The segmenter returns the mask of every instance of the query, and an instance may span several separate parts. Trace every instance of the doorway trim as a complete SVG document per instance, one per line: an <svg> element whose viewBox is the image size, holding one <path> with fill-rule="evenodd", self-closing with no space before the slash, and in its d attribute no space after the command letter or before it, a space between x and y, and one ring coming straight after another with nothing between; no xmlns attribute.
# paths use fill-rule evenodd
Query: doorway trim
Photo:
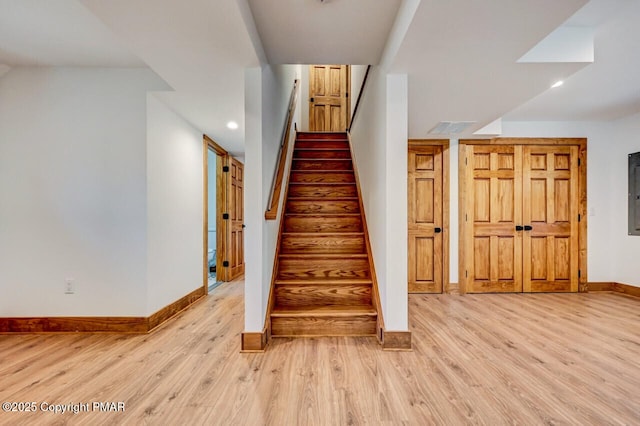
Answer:
<svg viewBox="0 0 640 426"><path fill-rule="evenodd" d="M216 276L219 281L226 281L226 272L222 266L222 260L226 251L226 222L221 219L221 214L226 205L227 200L226 187L226 173L223 173L223 167L229 163L229 156L228 152L207 135L203 135L203 246L203 286L205 290L205 294L208 294L208 277L209 273L208 262L208 198L209 181L208 154L209 148L217 154L216 169L216 272Z"/></svg>
<svg viewBox="0 0 640 426"><path fill-rule="evenodd" d="M578 279L578 292L588 292L587 249L587 138L515 138L505 137L503 138L481 139L459 139L458 175L459 185L458 195L459 199L459 221L458 225L459 233L459 273L460 293L464 294L466 290L465 269L466 265L465 252L466 232L464 224L465 213L468 206L465 205L466 182L465 163L467 159L467 145L519 145L578 146L578 213L580 217L578 224L578 266L580 273Z"/></svg>
<svg viewBox="0 0 640 426"><path fill-rule="evenodd" d="M442 251L442 293L450 293L457 289L452 287L450 280L449 266L450 252L450 171L449 173L450 164L449 153L450 143L450 139L408 139L407 157L411 147L430 146L438 146L442 147L442 226L443 230Z"/></svg>

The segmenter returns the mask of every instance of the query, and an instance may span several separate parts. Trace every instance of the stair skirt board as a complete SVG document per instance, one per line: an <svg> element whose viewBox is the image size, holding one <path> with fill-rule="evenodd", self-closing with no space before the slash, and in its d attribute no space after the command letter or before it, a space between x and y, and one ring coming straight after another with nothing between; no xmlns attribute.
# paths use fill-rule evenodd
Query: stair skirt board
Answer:
<svg viewBox="0 0 640 426"><path fill-rule="evenodd" d="M278 246L272 293L273 300L269 317L271 337L335 336L378 336L378 314L375 307L372 275L358 190L348 137L345 133L298 133L294 147Z"/></svg>

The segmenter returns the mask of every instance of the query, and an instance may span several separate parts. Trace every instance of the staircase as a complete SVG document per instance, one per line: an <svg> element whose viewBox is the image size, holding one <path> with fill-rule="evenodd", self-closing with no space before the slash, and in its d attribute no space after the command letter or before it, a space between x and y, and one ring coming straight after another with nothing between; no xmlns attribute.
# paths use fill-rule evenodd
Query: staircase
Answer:
<svg viewBox="0 0 640 426"><path fill-rule="evenodd" d="M356 182L347 133L298 133L296 137L280 239L274 288L274 303L271 315L271 336L376 336L377 311L372 303L372 280Z"/></svg>

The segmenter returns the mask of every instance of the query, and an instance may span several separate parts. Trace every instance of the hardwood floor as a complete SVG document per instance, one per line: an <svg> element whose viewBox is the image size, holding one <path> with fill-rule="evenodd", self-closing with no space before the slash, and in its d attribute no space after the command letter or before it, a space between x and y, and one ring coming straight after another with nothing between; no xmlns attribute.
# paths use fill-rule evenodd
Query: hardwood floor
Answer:
<svg viewBox="0 0 640 426"><path fill-rule="evenodd" d="M340 337L301 339L275 338L264 354L241 354L239 345L243 322L242 281L221 284L213 293L149 335L88 334L0 335L0 401L50 403L125 402L125 412L0 413L0 424L163 424L251 425L430 424L529 424L640 424L640 298L608 293L549 294L409 295L410 327L413 334L413 352L383 352L373 337Z"/></svg>

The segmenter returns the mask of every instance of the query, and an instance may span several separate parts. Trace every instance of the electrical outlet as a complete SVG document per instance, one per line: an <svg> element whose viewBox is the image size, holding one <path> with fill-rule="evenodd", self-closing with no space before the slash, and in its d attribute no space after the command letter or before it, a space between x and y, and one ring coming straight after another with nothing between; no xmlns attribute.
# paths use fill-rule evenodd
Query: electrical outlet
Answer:
<svg viewBox="0 0 640 426"><path fill-rule="evenodd" d="M74 294L75 292L75 283L73 279L69 278L68 277L65 281L65 294Z"/></svg>

